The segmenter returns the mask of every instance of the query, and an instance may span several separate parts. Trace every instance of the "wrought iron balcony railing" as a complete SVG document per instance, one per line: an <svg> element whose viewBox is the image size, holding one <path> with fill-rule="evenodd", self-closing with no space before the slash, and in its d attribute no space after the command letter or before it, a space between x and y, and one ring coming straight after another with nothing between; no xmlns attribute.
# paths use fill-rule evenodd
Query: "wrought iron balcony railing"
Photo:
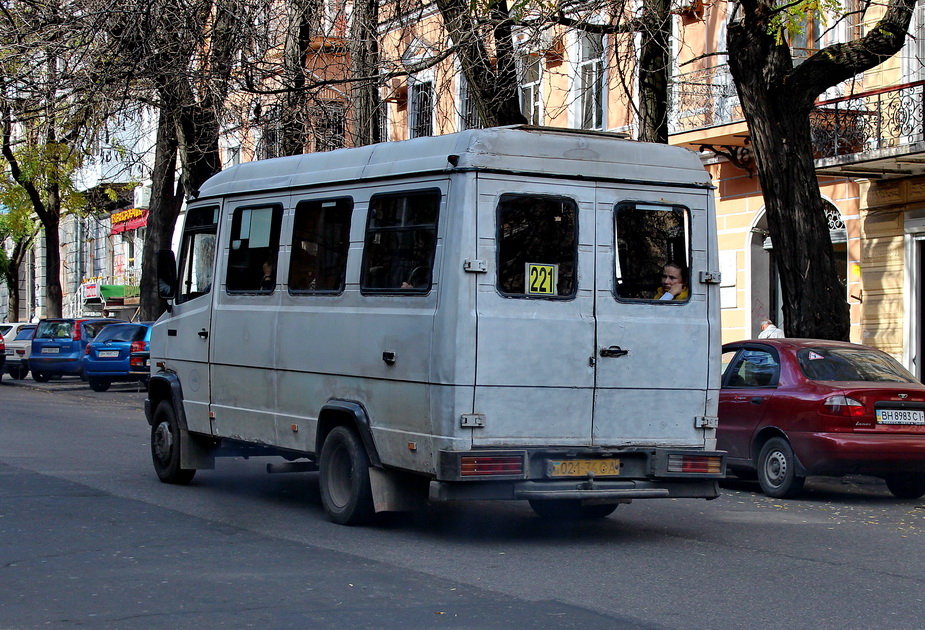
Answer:
<svg viewBox="0 0 925 630"><path fill-rule="evenodd" d="M679 133L687 131L724 125L744 120L735 87L727 65L721 65L683 74L677 76L672 86L672 106L670 112L669 128L671 133Z"/></svg>
<svg viewBox="0 0 925 630"><path fill-rule="evenodd" d="M883 149L900 148L925 141L925 80L818 102L809 116L815 159L836 157ZM728 67L722 65L677 76L673 86L670 126L671 134L720 126L743 121L744 117Z"/></svg>
<svg viewBox="0 0 925 630"><path fill-rule="evenodd" d="M923 104L925 100L925 80L818 102L810 115L815 157L819 159L884 149L899 148L923 141Z"/></svg>

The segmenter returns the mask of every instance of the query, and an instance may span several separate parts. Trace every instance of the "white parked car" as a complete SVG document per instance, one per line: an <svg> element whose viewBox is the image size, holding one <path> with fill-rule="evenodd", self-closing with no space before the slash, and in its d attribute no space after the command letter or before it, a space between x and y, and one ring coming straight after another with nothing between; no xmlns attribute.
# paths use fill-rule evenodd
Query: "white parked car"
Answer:
<svg viewBox="0 0 925 630"><path fill-rule="evenodd" d="M31 351L31 343L33 334L37 324L27 322L4 323L0 327L6 347L5 351L6 359L4 370L14 379L21 380L25 378L29 371L29 358Z"/></svg>

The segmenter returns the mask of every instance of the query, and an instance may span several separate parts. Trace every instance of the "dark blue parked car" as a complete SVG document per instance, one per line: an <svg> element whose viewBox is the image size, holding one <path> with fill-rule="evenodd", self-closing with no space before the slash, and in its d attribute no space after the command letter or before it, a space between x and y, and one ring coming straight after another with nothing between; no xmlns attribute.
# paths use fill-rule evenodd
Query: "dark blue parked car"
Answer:
<svg viewBox="0 0 925 630"><path fill-rule="evenodd" d="M86 345L105 327L123 321L119 320L95 318L87 319L59 318L61 319L44 319L40 321L33 336L29 367L35 380L39 382L46 382L54 376L71 375L83 377L83 368Z"/></svg>
<svg viewBox="0 0 925 630"><path fill-rule="evenodd" d="M151 330L151 323L120 323L108 326L97 335L95 339L87 345L84 361L84 372L91 389L98 392L106 391L114 381L139 381L146 384L150 374L149 359L149 345Z"/></svg>

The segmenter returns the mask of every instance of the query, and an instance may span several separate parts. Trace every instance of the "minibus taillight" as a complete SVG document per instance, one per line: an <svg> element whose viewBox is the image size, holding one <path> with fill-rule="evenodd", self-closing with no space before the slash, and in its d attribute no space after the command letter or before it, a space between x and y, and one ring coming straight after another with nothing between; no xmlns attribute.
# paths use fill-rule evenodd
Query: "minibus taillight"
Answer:
<svg viewBox="0 0 925 630"><path fill-rule="evenodd" d="M720 474L722 470L722 457L718 456L697 455L687 454L669 454L668 459L668 465L667 469L669 473L688 473L711 474Z"/></svg>
<svg viewBox="0 0 925 630"><path fill-rule="evenodd" d="M481 455L477 456L464 456L460 458L460 477L480 477L501 476L522 475L524 470L523 457L519 455L504 455L500 456Z"/></svg>

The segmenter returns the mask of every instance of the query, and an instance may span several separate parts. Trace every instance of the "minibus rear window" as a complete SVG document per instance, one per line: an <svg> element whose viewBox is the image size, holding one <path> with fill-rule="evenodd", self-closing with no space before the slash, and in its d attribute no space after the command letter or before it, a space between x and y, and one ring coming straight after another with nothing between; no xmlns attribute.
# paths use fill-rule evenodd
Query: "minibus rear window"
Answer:
<svg viewBox="0 0 925 630"><path fill-rule="evenodd" d="M690 297L690 217L688 209L680 206L627 202L616 205L614 222L616 243L615 272L616 296L621 299L636 300L657 300L663 303L677 304L687 302Z"/></svg>
<svg viewBox="0 0 925 630"><path fill-rule="evenodd" d="M569 298L575 296L578 250L577 206L573 199L551 196L514 194L501 195L497 210L498 240L497 288L503 295L526 298Z"/></svg>
<svg viewBox="0 0 925 630"><path fill-rule="evenodd" d="M289 289L292 294L341 293L344 287L353 200L347 198L343 199L300 201L295 212L289 274Z"/></svg>
<svg viewBox="0 0 925 630"><path fill-rule="evenodd" d="M432 271L436 247L437 222L440 199L440 191L430 190L394 194L375 195L370 201L365 244L361 289L362 293L400 293L404 295L425 294L431 289Z"/></svg>

